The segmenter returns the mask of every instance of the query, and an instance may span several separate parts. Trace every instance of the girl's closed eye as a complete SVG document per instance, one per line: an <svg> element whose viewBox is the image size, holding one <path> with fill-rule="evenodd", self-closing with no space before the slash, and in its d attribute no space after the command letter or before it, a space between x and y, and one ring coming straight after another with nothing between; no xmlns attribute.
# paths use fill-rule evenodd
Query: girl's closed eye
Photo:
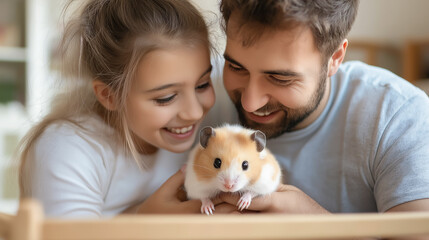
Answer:
<svg viewBox="0 0 429 240"><path fill-rule="evenodd" d="M164 97L160 98L158 98L154 99L155 103L159 105L166 105L170 103L174 100L177 95L178 94L171 94Z"/></svg>
<svg viewBox="0 0 429 240"><path fill-rule="evenodd" d="M211 82L210 80L201 84L196 87L196 90L204 90L210 87L211 87Z"/></svg>
<svg viewBox="0 0 429 240"><path fill-rule="evenodd" d="M173 93L175 94L170 94L160 98L153 99L153 100L156 104L161 105L161 106L166 105L170 103L176 98L177 94ZM201 84L196 87L196 90L203 91L211 87L211 83L212 82L208 81Z"/></svg>

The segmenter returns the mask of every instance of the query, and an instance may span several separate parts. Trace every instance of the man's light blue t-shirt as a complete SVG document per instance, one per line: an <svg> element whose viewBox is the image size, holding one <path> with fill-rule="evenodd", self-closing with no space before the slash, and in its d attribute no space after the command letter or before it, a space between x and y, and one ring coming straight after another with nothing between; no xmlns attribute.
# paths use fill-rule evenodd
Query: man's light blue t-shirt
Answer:
<svg viewBox="0 0 429 240"><path fill-rule="evenodd" d="M338 72L331 79L331 90L327 106L317 120L304 129L284 134L268 141L267 146L277 157L283 169L284 182L298 187L329 211L334 212L383 212L399 204L418 199L429 198L429 100L425 93L389 71L359 62L348 62L341 65Z"/></svg>

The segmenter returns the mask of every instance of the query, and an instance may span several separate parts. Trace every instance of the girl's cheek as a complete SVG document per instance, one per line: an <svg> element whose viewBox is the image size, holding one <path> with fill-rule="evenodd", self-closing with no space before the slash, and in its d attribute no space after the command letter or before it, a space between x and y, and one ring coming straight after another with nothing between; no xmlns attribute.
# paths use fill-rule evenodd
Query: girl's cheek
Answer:
<svg viewBox="0 0 429 240"><path fill-rule="evenodd" d="M207 95L205 99L206 103L204 104L208 109L212 108L215 102L215 94L213 88L211 88ZM203 100L204 102L204 97Z"/></svg>

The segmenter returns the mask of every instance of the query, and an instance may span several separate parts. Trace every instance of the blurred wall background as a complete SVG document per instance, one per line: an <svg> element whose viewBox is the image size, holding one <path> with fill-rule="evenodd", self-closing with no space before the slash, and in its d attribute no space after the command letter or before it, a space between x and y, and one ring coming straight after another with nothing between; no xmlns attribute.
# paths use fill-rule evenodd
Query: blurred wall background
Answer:
<svg viewBox="0 0 429 240"><path fill-rule="evenodd" d="M53 80L57 77L56 70L51 67L51 59L62 29L63 21L60 17L66 0L0 0L0 211L12 213L16 211L18 194L16 169L17 165L13 157L13 152L23 134L38 120L49 110L50 91ZM429 0L361 0L357 19L349 35L349 45L346 60L360 60L370 64L386 68L405 78L414 84L429 92L429 18L427 12L429 8ZM219 19L218 0L191 0L203 13L210 25L213 43L222 54L225 40L219 25Z"/></svg>

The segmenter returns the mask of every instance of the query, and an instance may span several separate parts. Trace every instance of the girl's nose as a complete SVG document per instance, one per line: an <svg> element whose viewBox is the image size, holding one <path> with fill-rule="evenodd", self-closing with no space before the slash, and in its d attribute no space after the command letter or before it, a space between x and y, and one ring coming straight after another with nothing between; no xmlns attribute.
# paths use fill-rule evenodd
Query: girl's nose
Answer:
<svg viewBox="0 0 429 240"><path fill-rule="evenodd" d="M184 102L183 100L183 104L179 113L179 117L183 119L184 120L194 121L198 120L202 118L204 113L202 104L200 102L197 97L198 96L193 95L192 96L188 96Z"/></svg>

